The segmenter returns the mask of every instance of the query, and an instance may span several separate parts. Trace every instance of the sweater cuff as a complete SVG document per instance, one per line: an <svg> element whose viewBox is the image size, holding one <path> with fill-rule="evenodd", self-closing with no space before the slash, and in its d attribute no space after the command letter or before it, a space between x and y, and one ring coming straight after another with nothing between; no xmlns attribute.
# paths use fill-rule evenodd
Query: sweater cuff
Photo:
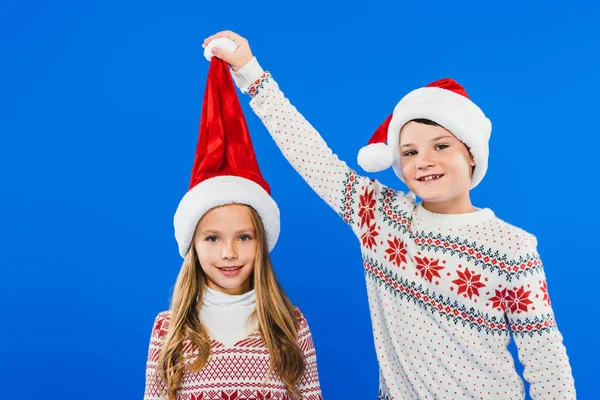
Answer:
<svg viewBox="0 0 600 400"><path fill-rule="evenodd" d="M260 79L264 72L262 68L257 61L256 57L254 57L249 61L241 68L236 72L232 71L232 76L237 86L241 91L245 93L249 93L250 87L259 79Z"/></svg>

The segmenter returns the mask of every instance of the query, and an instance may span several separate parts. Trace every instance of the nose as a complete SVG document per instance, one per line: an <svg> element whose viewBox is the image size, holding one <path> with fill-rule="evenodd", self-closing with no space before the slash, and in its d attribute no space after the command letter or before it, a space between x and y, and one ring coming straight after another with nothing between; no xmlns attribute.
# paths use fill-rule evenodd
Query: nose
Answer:
<svg viewBox="0 0 600 400"><path fill-rule="evenodd" d="M433 155L429 152L422 152L418 155L417 164L417 168L420 170L424 170L428 168L433 167L436 165L436 161L434 155Z"/></svg>
<svg viewBox="0 0 600 400"><path fill-rule="evenodd" d="M237 248L236 250L235 242L228 242L230 241L223 243L221 254L221 259L224 260L233 260L237 259L238 255L237 254Z"/></svg>

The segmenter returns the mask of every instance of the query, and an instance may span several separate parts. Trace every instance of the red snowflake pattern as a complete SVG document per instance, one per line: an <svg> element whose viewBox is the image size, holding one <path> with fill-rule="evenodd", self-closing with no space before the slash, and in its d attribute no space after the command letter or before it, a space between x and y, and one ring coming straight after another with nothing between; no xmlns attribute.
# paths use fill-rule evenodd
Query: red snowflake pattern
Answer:
<svg viewBox="0 0 600 400"><path fill-rule="evenodd" d="M238 397L238 392L239 391L235 390L230 392L229 393L225 391L221 391L221 400L238 400L239 396Z"/></svg>
<svg viewBox="0 0 600 400"><path fill-rule="evenodd" d="M397 237L394 237L393 241L388 240L389 248L385 250L388 255L389 253L389 259L394 265L400 266L401 262L408 263L405 256L407 252L404 242L399 240Z"/></svg>
<svg viewBox="0 0 600 400"><path fill-rule="evenodd" d="M453 281L454 284L458 285L458 289L457 294L459 295L463 293L465 298L468 296L471 300L473 295L480 296L479 291L480 288L485 287L484 283L480 282L481 274L473 274L473 271L469 271L467 267L464 272L457 270L457 273L460 278Z"/></svg>
<svg viewBox="0 0 600 400"><path fill-rule="evenodd" d="M528 298L532 291L525 291L524 285L519 288L516 287L511 290L509 288L506 293L506 300L507 306L510 312L519 314L519 313L528 311L528 306L534 302Z"/></svg>
<svg viewBox="0 0 600 400"><path fill-rule="evenodd" d="M506 302L507 292L506 288L501 290L495 290L495 296L489 299L492 303L492 308L504 312L506 309Z"/></svg>
<svg viewBox="0 0 600 400"><path fill-rule="evenodd" d="M273 396L270 391L265 393L261 390L262 391L258 391L257 396L258 394L257 400L270 400L274 397Z"/></svg>
<svg viewBox="0 0 600 400"><path fill-rule="evenodd" d="M362 234L361 238L363 246L368 247L366 248L372 249L376 245L376 241L375 239L379 234L376 230L376 223L372 224L366 232Z"/></svg>
<svg viewBox="0 0 600 400"><path fill-rule="evenodd" d="M548 291L547 284L546 280L542 281L541 284L540 290L541 290L543 294L543 300L546 305L550 306L551 304Z"/></svg>
<svg viewBox="0 0 600 400"><path fill-rule="evenodd" d="M444 267L438 265L440 260L434 259L430 259L426 257L421 258L416 256L414 257L417 262L417 269L420 273L422 277L429 281L431 283L434 277L441 278L441 277L438 271L443 269Z"/></svg>
<svg viewBox="0 0 600 400"><path fill-rule="evenodd" d="M157 320L157 321L154 328L156 335L157 338L161 338L166 335L168 327L168 323L166 323L165 318L161 318Z"/></svg>
<svg viewBox="0 0 600 400"><path fill-rule="evenodd" d="M367 188L365 188L365 193L359 196L360 202L360 206L358 215L360 218L360 223L359 227L361 228L365 225L370 227L371 220L375 218L375 205L376 201L373 199L374 189L370 193Z"/></svg>

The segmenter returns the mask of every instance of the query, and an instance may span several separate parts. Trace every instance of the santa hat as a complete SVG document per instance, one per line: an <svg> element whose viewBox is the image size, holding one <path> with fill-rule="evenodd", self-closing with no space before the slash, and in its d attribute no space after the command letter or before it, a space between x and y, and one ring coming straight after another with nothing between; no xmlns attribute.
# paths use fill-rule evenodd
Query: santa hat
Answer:
<svg viewBox="0 0 600 400"><path fill-rule="evenodd" d="M404 182L401 170L399 137L400 131L405 124L415 119L428 119L435 122L449 131L466 145L469 149L476 165L473 172L471 189L480 183L487 171L489 151L488 145L491 132L491 122L477 105L471 101L464 88L454 80L447 78L432 83L422 88L414 90L401 99L390 116L386 120L376 131L367 145L358 152L358 163L366 172L379 172L392 166L397 176Z"/></svg>
<svg viewBox="0 0 600 400"><path fill-rule="evenodd" d="M266 232L269 252L275 247L280 231L280 213L277 205L270 195L270 187L261 175L247 126L228 66L223 60L213 57L210 64L203 104L198 141L189 189L180 202L174 217L175 235L181 256L185 257L192 242L197 225L204 214L213 208L222 205L238 203L250 206L256 210L260 216Z"/></svg>

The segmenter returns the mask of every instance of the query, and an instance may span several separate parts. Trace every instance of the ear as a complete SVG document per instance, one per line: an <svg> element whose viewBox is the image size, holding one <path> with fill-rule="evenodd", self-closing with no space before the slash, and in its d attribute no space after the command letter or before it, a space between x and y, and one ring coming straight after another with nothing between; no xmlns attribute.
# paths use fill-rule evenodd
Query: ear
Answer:
<svg viewBox="0 0 600 400"><path fill-rule="evenodd" d="M475 167L476 166L476 162L475 162L472 154L469 147L467 147L469 158L468 160L471 167Z"/></svg>
<svg viewBox="0 0 600 400"><path fill-rule="evenodd" d="M469 152L469 164L471 168L470 174L472 179L473 173L474 175L474 170L476 166L476 164L472 155L470 151Z"/></svg>

